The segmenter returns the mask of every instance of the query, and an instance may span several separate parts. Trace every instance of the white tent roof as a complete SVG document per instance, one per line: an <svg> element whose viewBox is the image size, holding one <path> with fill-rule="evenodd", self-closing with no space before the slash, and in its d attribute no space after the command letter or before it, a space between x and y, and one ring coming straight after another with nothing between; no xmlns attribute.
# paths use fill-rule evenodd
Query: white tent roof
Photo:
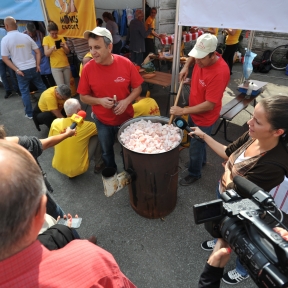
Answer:
<svg viewBox="0 0 288 288"><path fill-rule="evenodd" d="M226 28L278 32L288 33L287 14L288 16L288 4L287 0L241 0L235 1L219 0L215 1L207 0L180 0L179 15L179 19L178 24L182 26L190 26Z"/></svg>

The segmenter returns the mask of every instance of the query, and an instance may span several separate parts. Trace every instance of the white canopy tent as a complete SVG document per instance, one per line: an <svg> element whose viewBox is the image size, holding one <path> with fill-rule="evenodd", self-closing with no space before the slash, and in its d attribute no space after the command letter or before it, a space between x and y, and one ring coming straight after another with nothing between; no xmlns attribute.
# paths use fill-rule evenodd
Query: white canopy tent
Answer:
<svg viewBox="0 0 288 288"><path fill-rule="evenodd" d="M171 93L175 93L178 87L179 61L179 54L181 42L181 26L193 26L206 27L208 22L210 27L242 29L249 30L253 30L288 33L287 19L288 11L287 0L261 0L238 0L238 2L226 0L218 0L217 3L210 0L203 0L199 1L195 0L177 0L176 15L176 23L179 24L175 26L174 49L174 57L172 69L172 78ZM251 33L250 43L252 43L252 38L254 33Z"/></svg>

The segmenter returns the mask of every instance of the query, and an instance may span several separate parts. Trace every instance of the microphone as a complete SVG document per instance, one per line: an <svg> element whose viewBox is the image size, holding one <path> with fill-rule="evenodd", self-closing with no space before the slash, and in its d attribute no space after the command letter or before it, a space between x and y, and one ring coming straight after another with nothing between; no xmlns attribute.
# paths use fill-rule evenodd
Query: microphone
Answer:
<svg viewBox="0 0 288 288"><path fill-rule="evenodd" d="M180 117L176 117L174 121L174 124L179 128L182 130L186 130L189 133L194 131L189 127L189 126L187 122L182 118ZM199 141L202 142L204 142L203 139L202 139L197 135L192 135L192 137L193 137Z"/></svg>
<svg viewBox="0 0 288 288"><path fill-rule="evenodd" d="M86 117L86 112L82 110L79 110L77 114L73 114L71 117L71 120L75 123L72 123L71 127L70 125L70 129L74 129L77 125L81 126L83 124L84 120Z"/></svg>
<svg viewBox="0 0 288 288"><path fill-rule="evenodd" d="M275 205L274 200L272 196L271 196L261 188L245 178L240 176L234 176L233 181L236 186L236 190L242 198L243 197L248 198L252 198L255 200L267 209L272 207Z"/></svg>

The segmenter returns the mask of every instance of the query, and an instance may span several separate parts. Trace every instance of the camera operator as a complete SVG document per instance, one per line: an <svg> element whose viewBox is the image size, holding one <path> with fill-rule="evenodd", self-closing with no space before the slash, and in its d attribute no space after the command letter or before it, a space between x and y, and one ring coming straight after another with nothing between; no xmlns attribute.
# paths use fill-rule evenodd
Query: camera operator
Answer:
<svg viewBox="0 0 288 288"><path fill-rule="evenodd" d="M213 149L217 154L225 160L224 164L225 170L216 191L218 198L220 198L220 194L229 189L236 189L232 179L237 175L242 176L265 190L269 191L276 186L283 182L284 176L288 176L288 159L287 144L288 118L287 114L288 106L288 97L278 95L268 98L262 99L256 106L253 114L253 118L248 121L249 131L245 133L235 141L227 146L225 146L203 132L197 127L190 127L193 131L189 135L196 135L205 141L207 145ZM236 264L236 269L230 271L223 276L223 281L228 284L237 284L249 277L248 273L240 263L238 258ZM213 250L216 240L205 241L201 245L202 249L209 251ZM239 193L241 197L246 198L250 196L242 195Z"/></svg>
<svg viewBox="0 0 288 288"><path fill-rule="evenodd" d="M218 239L216 243L212 253L206 263L203 272L201 273L198 285L198 288L216 288L220 287L220 281L223 275L224 268L230 259L231 249L226 242L222 239ZM288 231L282 228L277 227L273 229L273 230L280 235L284 240L288 241Z"/></svg>

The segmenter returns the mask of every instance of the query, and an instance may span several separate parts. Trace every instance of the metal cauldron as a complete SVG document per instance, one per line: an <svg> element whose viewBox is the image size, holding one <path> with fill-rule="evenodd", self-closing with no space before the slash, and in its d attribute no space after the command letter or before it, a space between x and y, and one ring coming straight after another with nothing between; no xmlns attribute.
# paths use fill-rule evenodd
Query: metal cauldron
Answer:
<svg viewBox="0 0 288 288"><path fill-rule="evenodd" d="M148 116L146 117L139 117L126 121L120 128L118 134L118 139L123 148L123 155L125 170L129 169L134 171L136 179L129 184L130 203L133 209L140 215L147 218L160 218L166 216L174 210L177 200L178 176L179 168L178 164L179 160L179 145L178 145L170 151L157 154L151 154L135 152L130 150L124 146L120 138L120 136L126 127L135 122L143 120L165 124L168 124L169 119L165 117L155 116ZM182 140L183 137L183 133L181 129L179 132ZM179 144L182 143L180 139Z"/></svg>

